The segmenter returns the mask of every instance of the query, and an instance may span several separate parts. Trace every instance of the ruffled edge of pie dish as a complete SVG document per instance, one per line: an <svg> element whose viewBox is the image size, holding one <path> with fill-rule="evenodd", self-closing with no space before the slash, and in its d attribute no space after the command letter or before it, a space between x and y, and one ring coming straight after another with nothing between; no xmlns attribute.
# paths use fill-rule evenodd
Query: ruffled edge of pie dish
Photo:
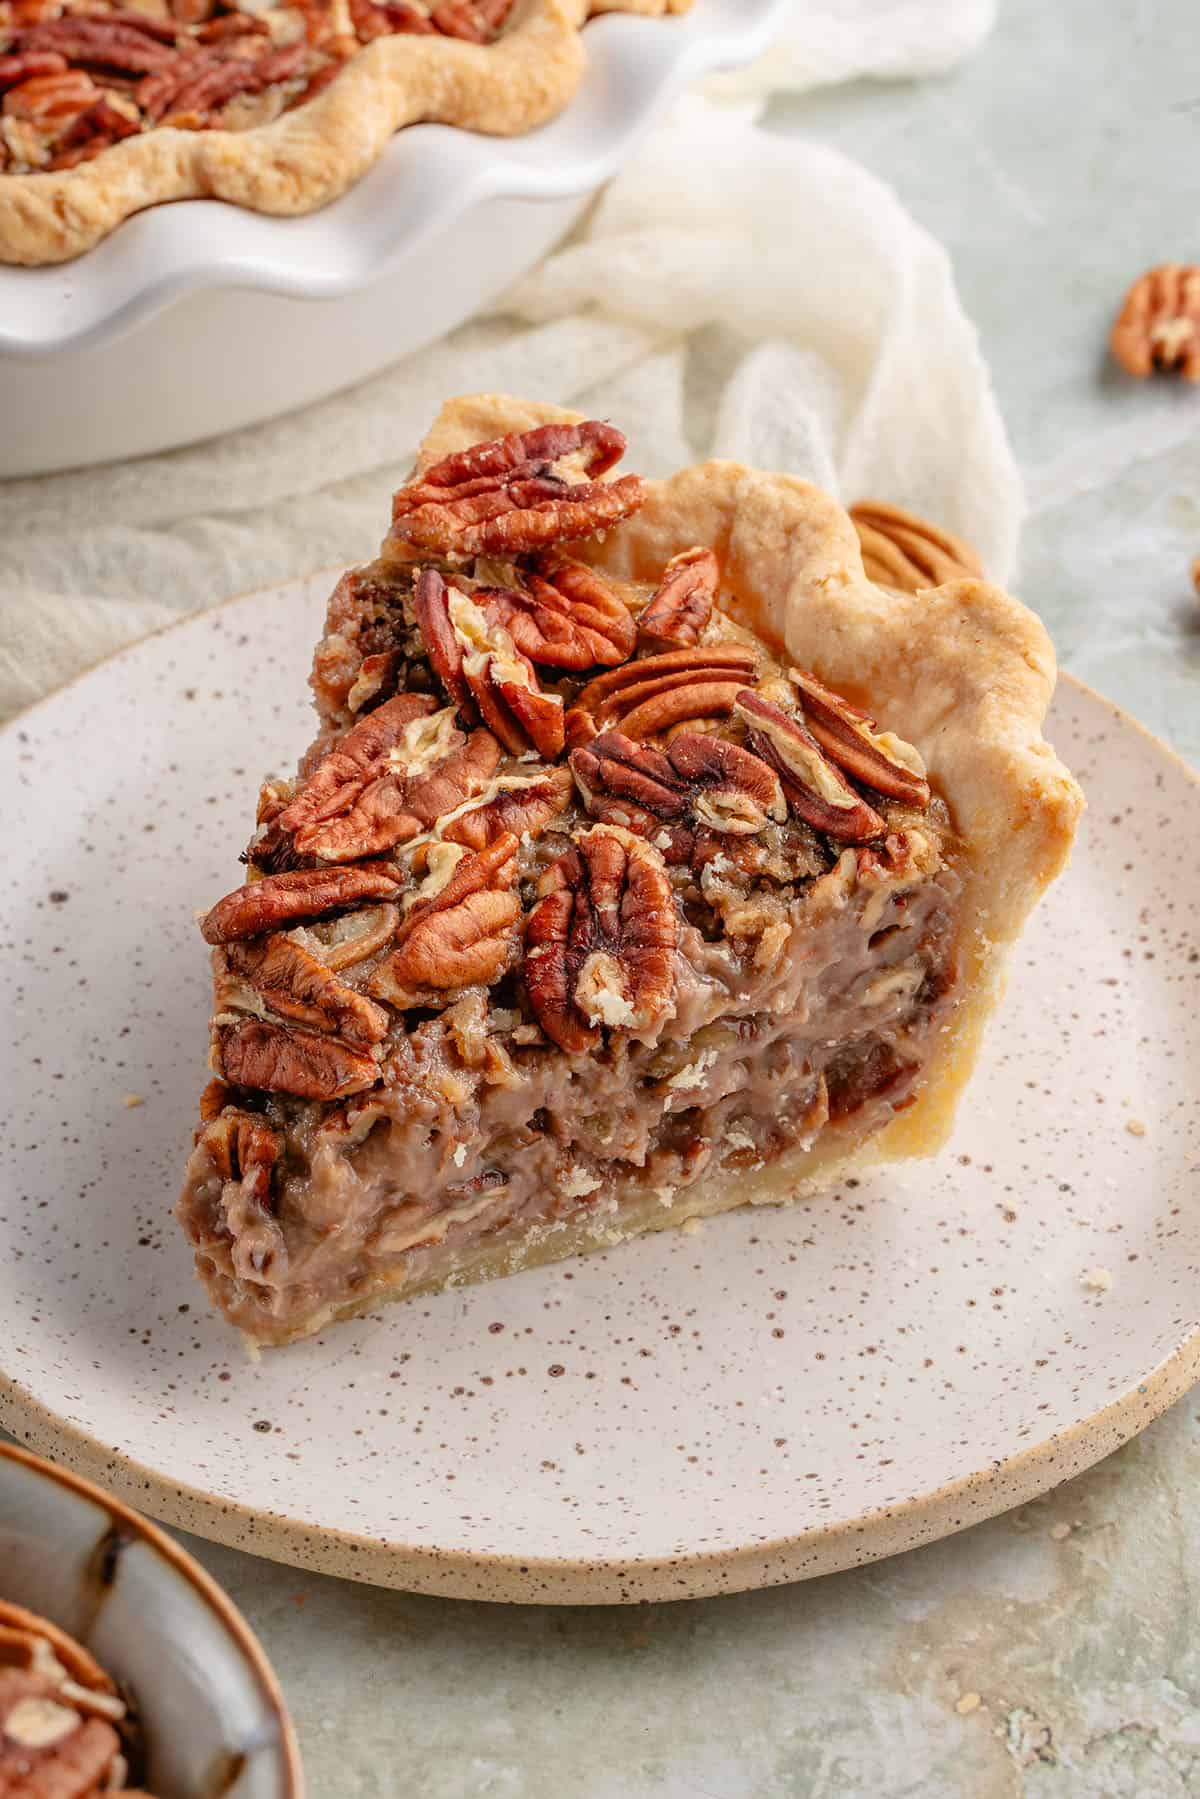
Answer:
<svg viewBox="0 0 1200 1799"><path fill-rule="evenodd" d="M419 121L441 123L492 136L517 136L550 120L566 106L578 87L586 64L581 29L590 17L613 11L652 16L687 11L693 0L518 0L512 21L496 43L477 45L454 39L399 35L383 37L363 47L320 95L271 123L244 131L189 131L163 126L123 141L71 170L0 177L0 265L41 266L68 261L96 245L126 218L150 206L185 199L215 199L270 216L294 216L314 211L339 197L374 164L396 131Z"/></svg>

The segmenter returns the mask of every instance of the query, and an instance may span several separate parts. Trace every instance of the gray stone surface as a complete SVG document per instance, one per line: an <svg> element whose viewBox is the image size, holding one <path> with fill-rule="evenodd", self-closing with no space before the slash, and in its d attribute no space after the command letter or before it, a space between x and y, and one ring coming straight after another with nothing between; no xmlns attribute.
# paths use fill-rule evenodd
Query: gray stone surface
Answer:
<svg viewBox="0 0 1200 1799"><path fill-rule="evenodd" d="M1045 1792L1068 1799L1169 1799L1200 1792L1200 1433L1194 1396L1109 1461L1036 1505L899 1560L790 1589L636 1611L487 1608L369 1590L273 1566L191 1540L188 1545L240 1603L274 1659L300 1727L312 1799L461 1799L785 1799L868 1793L874 1799L998 1799ZM1066 666L1112 695L1193 760L1200 758L1200 615L1188 568L1200 545L1200 394L1164 383L1136 387L1106 369L1102 345L1125 284L1152 261L1200 256L1196 132L1200 111L1200 27L1192 0L1004 0L998 33L981 57L949 79L919 87L845 89L775 109L773 125L833 141L894 183L915 214L949 246L1029 483L1031 508L1019 588L1053 627Z"/></svg>

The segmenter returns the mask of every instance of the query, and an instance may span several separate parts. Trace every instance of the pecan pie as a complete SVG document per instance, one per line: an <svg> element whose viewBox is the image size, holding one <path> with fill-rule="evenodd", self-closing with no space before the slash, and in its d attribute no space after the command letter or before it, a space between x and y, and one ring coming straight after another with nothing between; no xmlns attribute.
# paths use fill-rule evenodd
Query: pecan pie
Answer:
<svg viewBox="0 0 1200 1799"><path fill-rule="evenodd" d="M941 1142L996 989L1004 951L1069 851L1082 799L1039 733L1055 672L1044 630L1019 603L973 577L913 594L870 584L852 523L830 499L795 479L716 462L656 483L618 472L620 433L550 408L487 395L447 406L395 506L381 557L335 588L311 675L320 727L295 776L264 783L242 884L203 918L216 972L211 1071L179 1213L212 1300L254 1342L281 1344L393 1296L508 1272L745 1203L779 1202L822 1187L853 1162L928 1153Z"/></svg>
<svg viewBox="0 0 1200 1799"><path fill-rule="evenodd" d="M0 263L45 264L65 260L91 247L128 215L153 204L192 197L218 198L269 214L308 213L339 195L377 159L392 134L407 123L432 119L495 135L516 135L546 121L566 104L583 74L582 27L590 15L615 10L645 14L684 13L692 0L0 0Z"/></svg>
<svg viewBox="0 0 1200 1799"><path fill-rule="evenodd" d="M129 1785L131 1764L140 1760L140 1738L128 1705L109 1675L77 1641L41 1617L0 1598L0 1794L5 1799L98 1799L101 1794L120 1792L128 1799L151 1799Z"/></svg>

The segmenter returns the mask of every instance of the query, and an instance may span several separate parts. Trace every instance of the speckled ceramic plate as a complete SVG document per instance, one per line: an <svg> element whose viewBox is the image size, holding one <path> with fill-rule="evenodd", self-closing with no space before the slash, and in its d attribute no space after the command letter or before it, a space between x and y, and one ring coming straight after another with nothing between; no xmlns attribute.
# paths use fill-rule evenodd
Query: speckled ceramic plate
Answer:
<svg viewBox="0 0 1200 1799"><path fill-rule="evenodd" d="M496 1600L616 1601L694 1595L800 1578L892 1553L1020 1503L1082 1468L1140 1429L1200 1375L1199 1069L1200 1065L1200 783L1104 700L1065 682L1051 733L1091 796L1091 811L1071 870L1036 916L947 1152L792 1209L744 1213L496 1284L415 1301L251 1364L192 1282L190 1256L170 1215L203 1075L209 972L191 912L229 888L260 771L289 765L308 736L304 676L330 580L322 577L241 599L123 653L25 715L0 741L5 802L2 1159L0 1163L0 1424L162 1518L278 1559L383 1583Z"/></svg>

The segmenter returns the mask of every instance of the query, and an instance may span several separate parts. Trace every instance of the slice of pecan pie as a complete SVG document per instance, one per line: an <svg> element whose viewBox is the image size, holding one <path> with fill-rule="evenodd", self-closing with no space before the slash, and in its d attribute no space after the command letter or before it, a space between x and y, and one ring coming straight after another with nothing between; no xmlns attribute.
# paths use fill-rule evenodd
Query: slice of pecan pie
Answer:
<svg viewBox="0 0 1200 1799"><path fill-rule="evenodd" d="M203 919L215 967L212 1072L179 1212L212 1299L256 1343L283 1343L394 1296L511 1271L746 1203L781 1202L825 1185L853 1161L928 1153L942 1141L997 985L1004 950L1068 854L1082 799L1039 733L1055 674L1046 632L1024 607L975 578L911 595L868 583L853 525L836 504L797 479L714 462L657 484L615 472L625 441L614 428L549 408L486 395L448 405L427 442L378 561L346 575L333 593L312 677L321 729L294 777L264 784L243 884Z"/></svg>
<svg viewBox="0 0 1200 1799"><path fill-rule="evenodd" d="M548 120L570 100L584 69L580 30L591 14L615 10L653 15L687 12L692 0L0 0L0 263L43 264L65 260L87 249L132 213L159 202L208 196L274 215L310 212L343 192L376 160L395 131L416 120L434 120L496 135L514 136Z"/></svg>

